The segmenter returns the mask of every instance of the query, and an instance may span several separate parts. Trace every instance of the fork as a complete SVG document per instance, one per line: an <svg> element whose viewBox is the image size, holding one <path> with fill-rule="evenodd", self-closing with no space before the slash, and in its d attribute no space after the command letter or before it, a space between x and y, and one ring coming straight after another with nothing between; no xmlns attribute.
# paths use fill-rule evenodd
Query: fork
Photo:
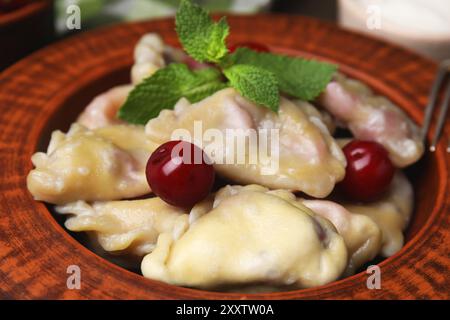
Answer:
<svg viewBox="0 0 450 320"><path fill-rule="evenodd" d="M421 135L422 140L425 144L426 137L430 127L433 112L436 106L440 90L446 79L448 74L450 74L450 58L441 62L434 82L432 87L430 93L428 100L428 104L425 111L425 115L424 124L422 128ZM443 101L440 107L440 112L438 118L438 122L430 147L430 151L434 152L444 125L446 121L446 115L449 107L450 101L450 80L448 80L444 95ZM446 151L450 153L450 140Z"/></svg>

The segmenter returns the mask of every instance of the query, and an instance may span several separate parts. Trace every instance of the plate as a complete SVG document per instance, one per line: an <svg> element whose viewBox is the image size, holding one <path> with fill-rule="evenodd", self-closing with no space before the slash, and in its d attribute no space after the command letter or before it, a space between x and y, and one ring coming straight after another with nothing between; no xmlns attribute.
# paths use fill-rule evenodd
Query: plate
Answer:
<svg viewBox="0 0 450 320"><path fill-rule="evenodd" d="M2 43L2 50L0 50L0 71L10 65L20 57L24 56L48 43L52 38L54 33L53 18L53 1L47 0L42 0L38 1L28 1L18 8L11 11L0 11L0 43ZM3 3L6 1L0 1Z"/></svg>
<svg viewBox="0 0 450 320"><path fill-rule="evenodd" d="M138 274L128 271L96 255L73 238L52 215L44 203L34 201L26 188L26 176L32 167L30 157L37 150L45 150L53 129L66 130L82 109L95 95L117 84L128 82L134 47L140 36L148 32L158 32L168 44L178 46L173 19L117 25L80 34L50 46L31 55L0 74L0 298L93 299L350 299L429 299L450 297L448 272L450 261L448 250L450 243L450 197L449 180L450 157L445 150L448 140L441 141L435 153L427 153L419 163L408 169L415 191L415 212L406 235L407 242L400 252L378 264L381 269L381 289L368 290L367 285L368 274L364 272L320 287L293 291L263 294L245 294L212 292L173 286L144 278ZM376 91L388 97L406 111L414 121L421 124L424 108L437 66L432 62L404 49L355 33L340 29L332 24L305 17L276 15L257 15L253 16L229 16L232 32L229 42L256 41L270 45L273 50L296 55L311 56L338 63L343 72L368 84ZM73 291L67 288L68 268L71 264L79 266L81 271L81 288ZM450 136L450 123L446 124L444 136Z"/></svg>

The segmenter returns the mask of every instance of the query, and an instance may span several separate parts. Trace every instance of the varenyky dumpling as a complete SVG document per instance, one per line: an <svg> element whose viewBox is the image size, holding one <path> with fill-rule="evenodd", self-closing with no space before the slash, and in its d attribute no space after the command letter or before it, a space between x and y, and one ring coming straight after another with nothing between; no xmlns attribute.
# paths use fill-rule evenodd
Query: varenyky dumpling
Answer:
<svg viewBox="0 0 450 320"><path fill-rule="evenodd" d="M325 110L320 110L311 104L305 101L299 100L293 100L292 102L301 108L302 112L303 112L308 116L310 121L317 125L315 126L321 127L326 126L330 134L334 133L336 129L336 125L331 115Z"/></svg>
<svg viewBox="0 0 450 320"><path fill-rule="evenodd" d="M341 150L329 133L325 125L317 116L313 122L299 103L295 104L286 98L281 98L278 115L267 108L253 104L239 95L234 89L229 88L220 91L197 103L191 104L185 99L181 99L172 110L163 110L158 117L150 120L146 126L146 134L154 141L161 143L174 139L173 134L175 129L185 129L214 161L217 172L228 179L244 184L256 183L275 189L285 189L302 191L314 197L325 197L333 190L335 183L344 177L346 162ZM272 137L270 129L279 129L279 160L276 167L272 166L275 162L270 162L271 152L267 154L269 158L260 157L262 138L250 139L251 131L261 133L267 130L264 134L267 139L267 146L278 145ZM237 143L226 143L222 140L237 141L236 137L246 137L244 148L239 148ZM195 135L195 127L201 126L200 130L206 134L197 139ZM241 162L237 163L237 153L245 149ZM221 134L217 141L211 133ZM230 154L233 161L228 161ZM212 135L207 137L206 131ZM183 138L181 135L174 138ZM249 161L254 158L258 161Z"/></svg>
<svg viewBox="0 0 450 320"><path fill-rule="evenodd" d="M120 85L112 88L100 94L93 99L79 116L77 122L90 129L94 129L116 124L124 124L125 122L117 118L117 113L119 109L125 102L128 95L135 85L139 83L144 79L150 76L159 69L166 65L164 53L169 49L164 43L160 36L154 33L149 33L141 37L135 47L134 54L134 64L131 70L131 74L132 84Z"/></svg>
<svg viewBox="0 0 450 320"><path fill-rule="evenodd" d="M347 247L349 255L349 260L345 274L350 275L354 273L358 267L375 258L380 251L382 243L382 234L380 229L376 223L369 217L361 214L356 214L349 211L342 206L332 201L320 200L303 200L302 203L317 214L329 220L336 228L338 232L343 238Z"/></svg>
<svg viewBox="0 0 450 320"><path fill-rule="evenodd" d="M140 256L151 252L154 248L159 234L164 233L171 234L175 240L185 231L189 224L188 211L172 206L168 204L159 198L149 198L151 199L96 202L89 204L83 201L79 201L56 207L57 213L73 215L66 220L65 225L67 229L78 232L83 231L89 231L94 232L99 243L104 250L111 252L131 253Z"/></svg>
<svg viewBox="0 0 450 320"><path fill-rule="evenodd" d="M47 152L37 152L32 157L32 161L35 167L29 174L27 178L28 189L36 200L40 200L56 204L63 204L79 200L93 201L100 200L111 200L136 197L149 193L150 189L145 176L145 167L148 157L157 146L146 137L142 126L120 125L106 127L91 131L80 125L75 123L66 135L58 130L53 132Z"/></svg>
<svg viewBox="0 0 450 320"><path fill-rule="evenodd" d="M105 92L100 94L93 99L79 116L77 120L78 123L90 129L95 129L111 125L121 124L125 124L125 122L117 118L117 113L119 109L125 102L129 93L133 90L133 85L120 85L115 87L114 87Z"/></svg>
<svg viewBox="0 0 450 320"><path fill-rule="evenodd" d="M170 233L162 233L153 252L144 257L141 267L144 276L172 284L202 288L212 288L224 285L239 285L257 283L266 283L272 285L294 285L298 287L310 287L328 283L338 278L345 269L347 261L347 250L343 239L328 221L318 216L297 201L288 201L259 186L247 186L242 188L235 194L227 196L222 195L219 201L215 201L213 209L193 222L187 231L176 241Z"/></svg>
<svg viewBox="0 0 450 320"><path fill-rule="evenodd" d="M348 251L348 262L345 274L348 275L353 274L357 268L376 257L380 251L382 242L381 230L373 220L366 216L350 212L342 206L334 202L327 200L311 200L299 199L292 193L286 190L269 190L261 186L250 186L259 190L264 190L268 192L293 203L298 202L312 210L316 214L328 220L333 224L337 231L343 238ZM215 199L214 206L218 205L222 198L238 193L244 187L240 186L226 186L217 192Z"/></svg>
<svg viewBox="0 0 450 320"><path fill-rule="evenodd" d="M395 175L389 189L384 197L380 200L375 202L363 204L349 203L342 204L348 211L368 216L378 225L382 232L382 241L381 256L388 257L393 255L403 247L404 239L403 231L407 226L413 210L413 190L411 184L403 173L399 171Z"/></svg>
<svg viewBox="0 0 450 320"><path fill-rule="evenodd" d="M404 112L390 101L384 97L375 95L368 86L358 81L347 78L341 74L337 74L335 81L330 82L327 86L326 89L319 99L321 103L332 115L345 124L357 139L375 141L383 145L389 153L392 161L397 167L405 167L417 161L422 155L424 151L424 146L420 134L420 130Z"/></svg>
<svg viewBox="0 0 450 320"><path fill-rule="evenodd" d="M155 72L166 65L164 54L166 49L164 42L158 34L154 33L148 33L141 37L134 49L134 64L131 70L131 75L132 83L135 85L139 83L146 78L150 76Z"/></svg>

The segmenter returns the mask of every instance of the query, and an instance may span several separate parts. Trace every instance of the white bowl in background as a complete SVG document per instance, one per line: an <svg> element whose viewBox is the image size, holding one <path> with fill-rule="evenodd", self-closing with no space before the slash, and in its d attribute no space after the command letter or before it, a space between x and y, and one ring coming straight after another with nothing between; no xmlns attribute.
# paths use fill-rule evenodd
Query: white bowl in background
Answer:
<svg viewBox="0 0 450 320"><path fill-rule="evenodd" d="M338 11L338 17L340 25L344 27L362 32L391 41L414 50L437 61L450 58L450 2L447 0L339 0Z"/></svg>

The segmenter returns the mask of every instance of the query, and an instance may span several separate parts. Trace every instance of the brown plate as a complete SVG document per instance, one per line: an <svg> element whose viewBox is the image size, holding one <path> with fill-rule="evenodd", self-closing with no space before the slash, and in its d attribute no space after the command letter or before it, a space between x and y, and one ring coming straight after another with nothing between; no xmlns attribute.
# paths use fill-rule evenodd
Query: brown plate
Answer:
<svg viewBox="0 0 450 320"><path fill-rule="evenodd" d="M17 8L10 11L4 11L0 10L0 41L2 49L0 51L0 70L1 70L33 51L45 45L53 36L54 29L53 14L53 1L47 0L32 1L28 0L22 5Z"/></svg>
<svg viewBox="0 0 450 320"><path fill-rule="evenodd" d="M92 97L110 87L128 81L134 45L142 34L152 31L160 33L168 44L177 45L173 19L131 24L124 24L88 32L53 45L30 56L3 72L0 79L0 298L162 299L173 298L254 299L330 298L349 299L450 298L448 270L450 263L448 248L450 244L450 191L449 187L450 157L445 151L447 141L442 141L435 153L426 155L420 162L408 170L416 191L416 207L412 222L406 234L407 242L401 251L380 263L382 289L369 291L366 286L367 274L361 273L323 286L310 289L268 294L239 294L210 292L173 286L144 278L107 261L87 249L66 232L50 213L45 204L33 200L26 188L25 178L32 166L29 158L37 150L43 150L48 143L50 132L56 128L65 130ZM429 89L436 70L435 64L410 52L386 43L340 29L333 25L304 17L259 15L255 16L228 18L232 28L230 43L250 40L269 44L274 49L301 55L311 55L338 63L344 72L367 83L375 90L388 97L407 111L414 121L421 123ZM66 285L68 265L78 265L81 269L81 290L69 290ZM450 136L450 124L446 123L445 136Z"/></svg>

